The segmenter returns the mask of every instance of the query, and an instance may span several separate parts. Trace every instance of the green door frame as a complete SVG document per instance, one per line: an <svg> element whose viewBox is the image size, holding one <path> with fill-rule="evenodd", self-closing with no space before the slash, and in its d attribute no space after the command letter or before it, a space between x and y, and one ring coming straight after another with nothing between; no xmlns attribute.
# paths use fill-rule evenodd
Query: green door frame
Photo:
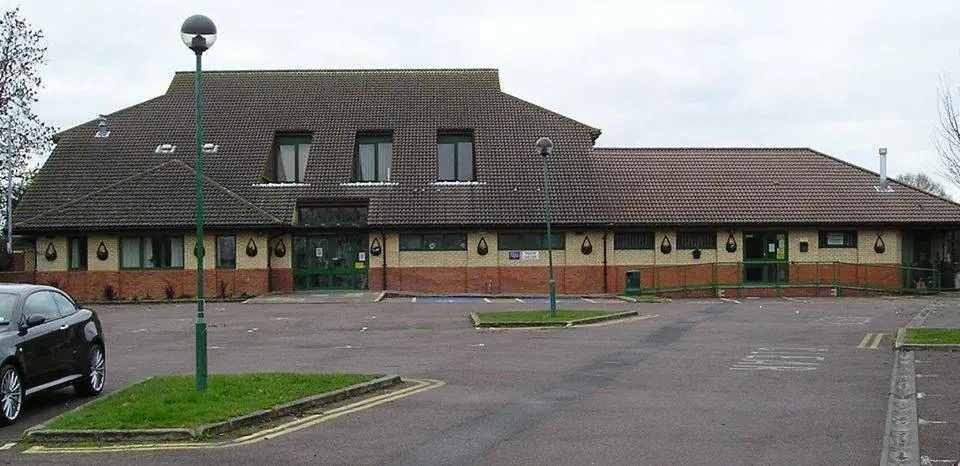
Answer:
<svg viewBox="0 0 960 466"><path fill-rule="evenodd" d="M789 281L789 240L788 231L744 231L743 261L743 279L744 283L765 284L781 284ZM763 246L763 258L747 258L748 249L745 244L750 235L760 238ZM761 270L761 280L747 280L748 269Z"/></svg>
<svg viewBox="0 0 960 466"><path fill-rule="evenodd" d="M293 235L293 282L295 290L345 290L368 289L368 274L367 233L337 232L335 233L312 233Z"/></svg>

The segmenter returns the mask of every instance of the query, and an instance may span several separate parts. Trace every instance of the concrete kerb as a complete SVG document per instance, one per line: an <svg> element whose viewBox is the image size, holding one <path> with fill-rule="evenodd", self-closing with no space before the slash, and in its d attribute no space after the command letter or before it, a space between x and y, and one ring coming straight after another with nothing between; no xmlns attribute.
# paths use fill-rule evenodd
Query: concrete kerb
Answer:
<svg viewBox="0 0 960 466"><path fill-rule="evenodd" d="M639 316L639 311L627 311L606 315L565 321L549 322L503 322L499 323L481 322L476 313L470 313L470 318L472 323L475 328L516 328L520 327L524 328L537 327L571 327L579 325L584 325Z"/></svg>
<svg viewBox="0 0 960 466"><path fill-rule="evenodd" d="M402 382L399 375L388 375L377 379L326 393L305 398L286 404L219 422L205 425L192 429L141 429L119 430L52 430L44 428L47 424L69 413L83 408L87 403L26 431L23 438L27 441L38 443L64 443L87 442L105 443L126 441L155 442L190 441L203 439L299 413L324 405L392 386Z"/></svg>
<svg viewBox="0 0 960 466"><path fill-rule="evenodd" d="M896 350L905 351L931 351L960 352L960 345L956 344L913 344L905 343L905 338L907 329L916 328L923 328L931 315L943 307L943 302L939 300L931 303L925 307L915 316L911 320L906 327L898 329L895 347Z"/></svg>
<svg viewBox="0 0 960 466"><path fill-rule="evenodd" d="M880 465L920 466L919 433L917 418L917 412L914 357L910 351L896 351L895 356L888 399L888 406Z"/></svg>

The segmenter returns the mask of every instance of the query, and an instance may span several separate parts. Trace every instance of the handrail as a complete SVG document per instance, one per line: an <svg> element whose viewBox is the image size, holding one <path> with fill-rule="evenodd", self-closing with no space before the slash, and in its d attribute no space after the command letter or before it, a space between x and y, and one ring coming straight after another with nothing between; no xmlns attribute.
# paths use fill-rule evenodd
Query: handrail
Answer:
<svg viewBox="0 0 960 466"><path fill-rule="evenodd" d="M778 289L792 287L817 287L829 286L838 289L850 289L908 294L937 293L942 291L942 273L939 269L917 267L894 264L861 264L837 261L793 261L748 260L732 262L713 262L693 264L627 266L641 271L641 288L654 292L688 291L709 289L718 290L728 288L773 288ZM760 274L767 276L768 281L745 281L745 272L749 267L773 265Z"/></svg>

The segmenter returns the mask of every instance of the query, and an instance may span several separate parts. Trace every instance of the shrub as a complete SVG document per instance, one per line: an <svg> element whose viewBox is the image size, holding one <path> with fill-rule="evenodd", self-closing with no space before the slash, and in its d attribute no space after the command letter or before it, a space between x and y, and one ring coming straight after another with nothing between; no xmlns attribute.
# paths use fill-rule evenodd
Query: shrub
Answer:
<svg viewBox="0 0 960 466"><path fill-rule="evenodd" d="M218 283L218 298L223 299L227 297L227 284L224 280L220 279Z"/></svg>
<svg viewBox="0 0 960 466"><path fill-rule="evenodd" d="M175 292L174 288L172 284L168 282L166 282L164 288L164 292L167 300L173 300L175 296Z"/></svg>
<svg viewBox="0 0 960 466"><path fill-rule="evenodd" d="M103 289L103 293L105 300L110 301L115 301L117 298L117 294L115 288L110 284L106 284Z"/></svg>

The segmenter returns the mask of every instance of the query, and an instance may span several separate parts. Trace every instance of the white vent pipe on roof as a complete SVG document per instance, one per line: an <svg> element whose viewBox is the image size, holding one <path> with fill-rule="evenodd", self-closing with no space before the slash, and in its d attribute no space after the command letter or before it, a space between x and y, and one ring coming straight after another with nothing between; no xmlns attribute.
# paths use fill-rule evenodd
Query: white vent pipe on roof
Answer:
<svg viewBox="0 0 960 466"><path fill-rule="evenodd" d="M887 174L887 149L882 147L879 150L879 158L880 164L879 183L876 189L880 192L888 192L892 191Z"/></svg>

